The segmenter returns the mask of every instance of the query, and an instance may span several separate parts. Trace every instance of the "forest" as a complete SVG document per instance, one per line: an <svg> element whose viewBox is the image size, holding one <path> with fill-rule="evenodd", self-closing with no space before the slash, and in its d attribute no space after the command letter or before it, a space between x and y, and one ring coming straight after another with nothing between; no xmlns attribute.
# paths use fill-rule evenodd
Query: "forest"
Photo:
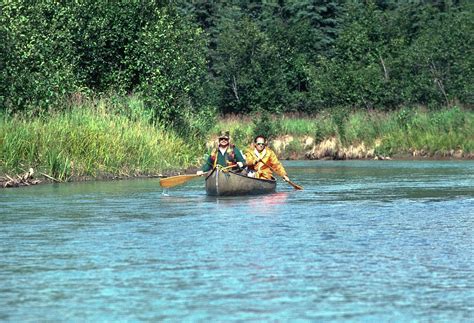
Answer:
<svg viewBox="0 0 474 323"><path fill-rule="evenodd" d="M474 55L473 51L474 3L468 0L311 0L215 1L193 0L146 1L138 0L116 1L40 1L11 0L0 3L0 113L4 130L12 118L46 118L69 111L74 106L96 107L106 101L107 112L133 121L137 114L145 114L152 125L175 133L182 138L208 134L220 117L227 115L251 116L260 115L280 116L289 114L312 116L332 110L340 114L403 111L401 117L421 107L427 111L437 111L453 107L471 113L474 102Z"/></svg>
<svg viewBox="0 0 474 323"><path fill-rule="evenodd" d="M257 111L315 113L323 109L341 106L357 109L392 109L406 105L418 104L433 108L455 104L471 106L474 102L473 51L474 10L472 1L392 1L307 0L283 1L92 1L62 2L49 0L35 2L18 0L3 2L0 14L1 27L0 32L0 97L2 110L21 111L64 107L66 102L78 96L128 95L137 94L146 100L146 106L154 111L159 118L173 123L195 114L217 113L247 113Z"/></svg>

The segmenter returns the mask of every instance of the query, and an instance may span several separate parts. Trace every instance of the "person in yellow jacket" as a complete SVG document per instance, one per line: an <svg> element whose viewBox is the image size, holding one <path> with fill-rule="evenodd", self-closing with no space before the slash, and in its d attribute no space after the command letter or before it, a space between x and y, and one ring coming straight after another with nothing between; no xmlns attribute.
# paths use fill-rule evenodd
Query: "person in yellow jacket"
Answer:
<svg viewBox="0 0 474 323"><path fill-rule="evenodd" d="M257 178L268 179L272 178L273 171L275 171L278 175L282 176L285 181L289 181L286 171L281 163L278 159L274 151L267 147L267 143L266 138L262 135L258 135L254 140L254 142L246 153L245 155L247 164L249 171L249 176L253 176Z"/></svg>

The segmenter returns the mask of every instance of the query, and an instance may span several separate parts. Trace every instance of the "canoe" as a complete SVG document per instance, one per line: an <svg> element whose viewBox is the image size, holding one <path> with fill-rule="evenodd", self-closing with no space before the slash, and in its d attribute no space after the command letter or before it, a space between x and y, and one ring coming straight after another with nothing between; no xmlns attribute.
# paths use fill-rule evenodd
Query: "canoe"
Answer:
<svg viewBox="0 0 474 323"><path fill-rule="evenodd" d="M212 196L225 196L248 195L253 195L271 193L275 192L276 188L276 180L274 179L270 180L253 178L226 170L222 170L215 168L206 178L206 194Z"/></svg>

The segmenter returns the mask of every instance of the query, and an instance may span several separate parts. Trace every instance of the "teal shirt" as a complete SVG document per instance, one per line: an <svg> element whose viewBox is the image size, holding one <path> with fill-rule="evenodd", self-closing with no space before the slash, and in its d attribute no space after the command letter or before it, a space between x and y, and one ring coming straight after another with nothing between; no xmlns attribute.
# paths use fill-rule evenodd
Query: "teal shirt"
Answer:
<svg viewBox="0 0 474 323"><path fill-rule="evenodd" d="M231 149L233 149L234 155L234 159L231 159L231 154L228 154L227 151L223 154L221 153L219 149L217 149L217 155L216 153L217 160L217 164L226 167L228 166L228 162L231 164L236 164L234 163L240 162L245 163L245 159L242 154L240 150L236 147L235 146ZM211 170L213 168L214 162L213 158L213 154L211 153L206 162L202 167L202 171L206 172Z"/></svg>

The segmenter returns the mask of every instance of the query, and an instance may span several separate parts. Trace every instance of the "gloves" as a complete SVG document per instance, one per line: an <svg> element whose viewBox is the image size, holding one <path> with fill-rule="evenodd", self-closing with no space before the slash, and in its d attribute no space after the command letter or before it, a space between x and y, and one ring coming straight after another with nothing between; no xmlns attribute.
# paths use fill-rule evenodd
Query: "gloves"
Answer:
<svg viewBox="0 0 474 323"><path fill-rule="evenodd" d="M243 168L243 163L242 162L238 162L236 163L239 168Z"/></svg>
<svg viewBox="0 0 474 323"><path fill-rule="evenodd" d="M201 176L205 173L201 170L198 170L196 173L196 175Z"/></svg>

